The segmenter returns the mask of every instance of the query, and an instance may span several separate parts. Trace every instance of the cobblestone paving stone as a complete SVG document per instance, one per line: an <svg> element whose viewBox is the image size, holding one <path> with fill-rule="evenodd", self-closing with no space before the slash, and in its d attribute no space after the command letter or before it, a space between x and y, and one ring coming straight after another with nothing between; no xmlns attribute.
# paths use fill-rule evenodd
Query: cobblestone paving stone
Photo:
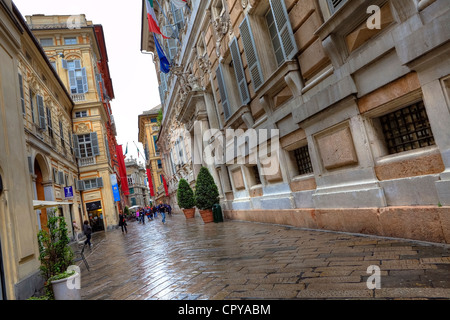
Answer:
<svg viewBox="0 0 450 320"><path fill-rule="evenodd" d="M144 225L133 222L129 223L128 234L122 234L120 229L104 233L96 233L93 237L94 248L85 250L91 269L89 273L81 262L82 299L87 300L141 300L152 299L175 300L272 299L450 299L450 247L398 240L300 229L276 225L233 221L204 224L200 217L188 220L181 214L175 214L163 225L159 218ZM367 268L372 265L378 266L380 270L381 289L368 289L367 281L372 274L367 273Z"/></svg>

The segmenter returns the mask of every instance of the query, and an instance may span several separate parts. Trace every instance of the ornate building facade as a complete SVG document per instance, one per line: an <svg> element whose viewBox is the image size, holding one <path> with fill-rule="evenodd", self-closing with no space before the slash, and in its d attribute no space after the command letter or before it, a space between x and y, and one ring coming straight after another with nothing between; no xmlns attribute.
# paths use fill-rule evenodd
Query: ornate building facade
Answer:
<svg viewBox="0 0 450 320"><path fill-rule="evenodd" d="M102 25L95 25L83 15L71 16L56 16L34 15L26 17L28 24L49 58L50 62L61 79L74 102L74 106L70 112L73 122L66 144L71 147L71 156L75 157L79 170L79 175L76 182L76 189L81 192L83 205L82 210L84 216L95 223L97 231L115 227L118 223L118 216L120 209L120 202L114 198L111 181L111 175L118 175L118 165L116 153L116 132L110 102L114 97L114 93L108 67L108 59Z"/></svg>
<svg viewBox="0 0 450 320"><path fill-rule="evenodd" d="M164 117L159 142L166 164L170 168L170 153L173 149L172 133L176 127L185 128L188 163L183 166L194 176L201 165L208 166L218 185L225 214L227 218L275 223L304 227L381 235L449 243L450 209L450 148L449 33L450 9L446 1L386 0L367 1L287 0L213 0L209 1L188 1L190 7L178 12L166 1L155 7L163 34L175 36L175 41L160 39L172 64L170 74L158 73ZM156 52L143 9L141 49ZM215 163L206 163L204 150L221 144L223 152L215 152ZM247 141L252 134L256 135L256 145ZM223 161L223 154L230 149L232 156ZM176 170L169 179L178 179ZM266 149L279 144L270 153Z"/></svg>
<svg viewBox="0 0 450 320"><path fill-rule="evenodd" d="M130 193L128 207L139 206L143 207L150 205L150 195L149 188L147 182L147 178L146 171L144 165L140 162L137 161L140 159L135 159L131 158L125 161L129 191Z"/></svg>
<svg viewBox="0 0 450 320"><path fill-rule="evenodd" d="M163 159L160 151L156 143L160 129L160 124L158 121L158 116L161 111L161 106L158 106L150 110L145 111L138 117L139 135L139 141L144 147L144 152L146 164L146 172L148 180L151 200L154 204L158 203L166 196L163 186Z"/></svg>

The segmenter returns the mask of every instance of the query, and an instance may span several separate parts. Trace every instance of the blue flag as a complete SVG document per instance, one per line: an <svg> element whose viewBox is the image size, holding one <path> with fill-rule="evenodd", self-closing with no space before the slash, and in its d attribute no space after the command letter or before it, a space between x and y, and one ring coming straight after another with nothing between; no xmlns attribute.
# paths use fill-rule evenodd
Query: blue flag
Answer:
<svg viewBox="0 0 450 320"><path fill-rule="evenodd" d="M170 63L167 58L164 52L159 43L155 34L153 34L156 48L157 49L157 53L159 57L160 63L160 68L161 72L166 73L166 74L170 72Z"/></svg>

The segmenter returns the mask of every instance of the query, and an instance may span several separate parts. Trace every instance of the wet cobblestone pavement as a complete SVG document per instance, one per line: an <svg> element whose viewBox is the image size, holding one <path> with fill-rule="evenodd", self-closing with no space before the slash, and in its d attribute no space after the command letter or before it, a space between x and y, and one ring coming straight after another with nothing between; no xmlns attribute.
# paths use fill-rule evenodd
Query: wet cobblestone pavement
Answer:
<svg viewBox="0 0 450 320"><path fill-rule="evenodd" d="M85 251L91 268L89 273L81 262L82 300L141 300L148 299L181 300L266 299L450 299L450 248L414 242L318 231L304 230L276 225L232 221L204 224L200 217L188 220L180 213L168 218L164 226L159 218L144 225L129 221L127 234L122 234L120 229L104 233L95 233L92 240L94 247ZM381 289L368 289L367 282L371 283L376 274L367 272L368 266L378 266Z"/></svg>

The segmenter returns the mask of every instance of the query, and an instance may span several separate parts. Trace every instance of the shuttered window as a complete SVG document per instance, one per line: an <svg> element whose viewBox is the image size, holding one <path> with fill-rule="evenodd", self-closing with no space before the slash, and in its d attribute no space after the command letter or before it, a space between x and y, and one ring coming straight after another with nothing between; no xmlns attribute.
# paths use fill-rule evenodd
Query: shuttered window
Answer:
<svg viewBox="0 0 450 320"><path fill-rule="evenodd" d="M39 125L40 129L45 130L46 128L45 112L44 103L43 97L39 95L38 94L36 98L37 102L39 119Z"/></svg>
<svg viewBox="0 0 450 320"><path fill-rule="evenodd" d="M248 89L247 82L243 65L239 48L237 39L235 37L230 45L230 50L232 57L234 68L236 78L241 99L242 105L247 105L250 101L250 95Z"/></svg>
<svg viewBox="0 0 450 320"><path fill-rule="evenodd" d="M184 16L183 9L176 9L176 8L171 2L171 7L173 16L174 24L177 26L178 30L182 30L184 27Z"/></svg>
<svg viewBox="0 0 450 320"><path fill-rule="evenodd" d="M327 0L328 2L330 13L333 14L341 7L348 1L346 0Z"/></svg>
<svg viewBox="0 0 450 320"><path fill-rule="evenodd" d="M75 156L78 158L87 158L100 155L99 145L98 142L97 133L89 133L91 134L79 135L74 135L74 146Z"/></svg>
<svg viewBox="0 0 450 320"><path fill-rule="evenodd" d="M78 181L79 183L79 187L81 187L83 188L78 190L82 190L85 191L87 190L99 188L103 188L103 178L95 178L97 179L93 179ZM82 184L81 186L80 184L81 182Z"/></svg>
<svg viewBox="0 0 450 320"><path fill-rule="evenodd" d="M23 115L27 114L26 113L25 106L24 92L23 83L23 78L21 74L18 74L19 80L19 85L20 95L22 111Z"/></svg>
<svg viewBox="0 0 450 320"><path fill-rule="evenodd" d="M87 72L86 69L81 67L81 60L75 60L69 61L63 60L63 68L68 70L69 82L70 90L72 94L78 94L87 93L89 89L88 86Z"/></svg>
<svg viewBox="0 0 450 320"><path fill-rule="evenodd" d="M266 19L268 26L270 35L274 49L278 66L280 66L284 61L293 59L298 51L298 49L290 22L286 6L284 0L271 0L270 2L271 8L267 14Z"/></svg>
<svg viewBox="0 0 450 320"><path fill-rule="evenodd" d="M255 92L261 87L264 82L263 74L261 68L260 62L256 48L256 46L251 27L249 18L247 15L239 27L240 28L241 38L243 42L244 48L245 53Z"/></svg>
<svg viewBox="0 0 450 320"><path fill-rule="evenodd" d="M32 118L32 122L35 123L36 119L35 121L35 108L34 101L35 97L31 89L29 89L29 93L30 105Z"/></svg>
<svg viewBox="0 0 450 320"><path fill-rule="evenodd" d="M54 136L53 134L52 119L51 112L50 108L45 109L47 110L47 123L48 133L51 138L55 137Z"/></svg>
<svg viewBox="0 0 450 320"><path fill-rule="evenodd" d="M62 148L65 149L64 132L63 125L62 121L59 121L60 136L60 140Z"/></svg>
<svg viewBox="0 0 450 320"><path fill-rule="evenodd" d="M172 37L169 39L165 39L165 46L167 51L166 53L171 61L176 57L178 50L178 37L179 33L176 25L167 25L163 27L163 33L169 37Z"/></svg>
<svg viewBox="0 0 450 320"><path fill-rule="evenodd" d="M222 64L219 64L219 66L216 71L216 75L218 83L219 91L222 103L222 105L224 113L225 120L227 120L231 117L230 102L228 97L228 93L226 85L224 80L223 69Z"/></svg>

